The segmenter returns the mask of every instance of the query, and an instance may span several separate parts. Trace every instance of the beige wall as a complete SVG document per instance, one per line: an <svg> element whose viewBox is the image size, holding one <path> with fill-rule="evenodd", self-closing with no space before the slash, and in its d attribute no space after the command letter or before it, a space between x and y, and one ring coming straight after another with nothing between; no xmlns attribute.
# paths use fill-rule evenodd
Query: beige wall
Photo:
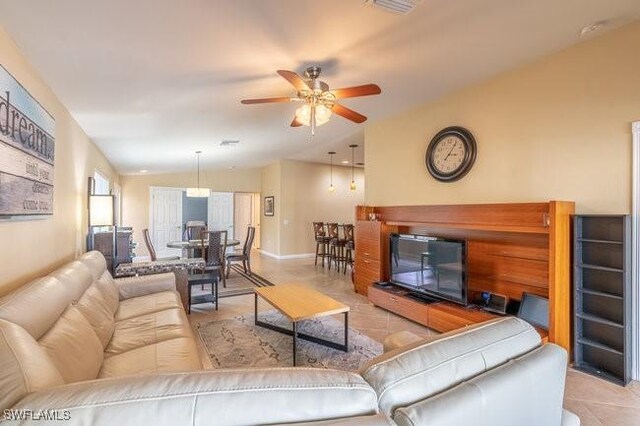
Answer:
<svg viewBox="0 0 640 426"><path fill-rule="evenodd" d="M263 196L276 195L276 205L274 218L262 217L262 250L278 256L288 256L306 254L315 252L315 245L312 222L317 221L334 221L340 223L353 223L356 205L364 203L364 175L362 169L355 169L356 191L350 191L351 169L347 167L334 166L333 177L335 189L332 193L328 191L330 183L330 165L284 160L263 168Z"/></svg>
<svg viewBox="0 0 640 426"><path fill-rule="evenodd" d="M267 166L262 169L262 185L261 194L263 198L261 205L262 211L260 221L260 246L262 251L274 254L280 254L280 219L282 214L281 205L281 185L282 171L281 162L276 162ZM264 197L274 196L274 216L264 216Z"/></svg>
<svg viewBox="0 0 640 426"><path fill-rule="evenodd" d="M138 244L136 251L136 256L144 256L148 255L142 234L142 230L149 227L149 216L150 190L151 186L160 187L185 188L194 186L196 182L196 175L194 171L188 173L148 175L127 175L121 176L121 182L123 198L122 207L122 225L134 227L134 239ZM210 188L214 191L223 192L261 192L261 169L237 169L233 170L201 170L201 186Z"/></svg>
<svg viewBox="0 0 640 426"><path fill-rule="evenodd" d="M366 203L372 205L438 204L575 200L578 213L628 213L630 209L631 187L631 123L640 118L640 24L636 23L565 50L524 67L386 120L369 125L365 130ZM478 141L478 156L474 167L466 177L455 183L437 183L427 172L424 161L427 143L440 129L453 125L467 127Z"/></svg>
<svg viewBox="0 0 640 426"><path fill-rule="evenodd" d="M73 259L84 251L87 231L86 202L87 178L93 175L95 169L99 170L114 182L118 182L118 174L75 121L65 107L23 56L6 32L0 27L0 62L54 117L56 121L55 137L56 145L54 188L54 212L53 217L41 220L0 222L0 295L52 270L61 264Z"/></svg>

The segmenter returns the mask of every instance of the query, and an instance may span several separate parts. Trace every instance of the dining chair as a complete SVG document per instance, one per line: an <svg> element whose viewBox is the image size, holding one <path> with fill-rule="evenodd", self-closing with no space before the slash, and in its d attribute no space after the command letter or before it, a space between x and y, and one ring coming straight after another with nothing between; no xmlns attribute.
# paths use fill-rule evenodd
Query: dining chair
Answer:
<svg viewBox="0 0 640 426"><path fill-rule="evenodd" d="M201 234L202 232L207 230L207 229L206 225L202 224L203 225L197 224L195 225L187 223L185 226L185 233L184 235L186 240L194 240L199 239L201 238Z"/></svg>
<svg viewBox="0 0 640 426"><path fill-rule="evenodd" d="M175 260L179 260L181 256L174 256L159 258L157 258L156 252L150 237L149 229L143 229L143 234L146 246L150 256L151 261Z"/></svg>
<svg viewBox="0 0 640 426"><path fill-rule="evenodd" d="M207 231L201 232L201 248L202 252L205 257L205 272L217 272L222 281L224 287L226 287L225 264L225 254L227 246L227 230L222 231ZM208 239L208 244L204 243Z"/></svg>
<svg viewBox="0 0 640 426"><path fill-rule="evenodd" d="M249 226L247 232L247 236L245 240L241 254L232 253L226 256L226 273L228 278L229 276L232 262L242 262L245 274L251 275L250 257L251 251L252 246L255 235L255 227Z"/></svg>

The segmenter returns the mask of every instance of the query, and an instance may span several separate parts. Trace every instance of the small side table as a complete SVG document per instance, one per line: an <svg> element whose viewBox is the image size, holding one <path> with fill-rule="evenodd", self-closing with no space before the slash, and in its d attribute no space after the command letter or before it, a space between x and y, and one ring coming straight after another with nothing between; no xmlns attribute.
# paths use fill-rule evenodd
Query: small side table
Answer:
<svg viewBox="0 0 640 426"><path fill-rule="evenodd" d="M209 272L205 273L188 274L188 299L187 313L190 314L191 309L191 305L210 303L214 303L216 312L218 309L218 292L219 272ZM191 290L193 285L202 285L205 284L212 284L212 294L208 294L193 296Z"/></svg>

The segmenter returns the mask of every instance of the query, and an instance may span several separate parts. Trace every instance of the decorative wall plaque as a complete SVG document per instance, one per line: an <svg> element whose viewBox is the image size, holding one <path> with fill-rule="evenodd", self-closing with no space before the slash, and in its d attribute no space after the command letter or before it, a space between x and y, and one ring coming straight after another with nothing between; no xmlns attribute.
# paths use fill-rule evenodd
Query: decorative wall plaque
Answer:
<svg viewBox="0 0 640 426"><path fill-rule="evenodd" d="M53 215L54 173L55 143L55 120L4 67L0 66L0 218L23 218Z"/></svg>

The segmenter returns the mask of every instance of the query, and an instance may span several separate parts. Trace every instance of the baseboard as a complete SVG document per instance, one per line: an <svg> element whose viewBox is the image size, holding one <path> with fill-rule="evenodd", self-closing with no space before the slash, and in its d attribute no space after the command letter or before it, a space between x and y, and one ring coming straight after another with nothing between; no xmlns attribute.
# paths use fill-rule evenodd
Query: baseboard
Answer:
<svg viewBox="0 0 640 426"><path fill-rule="evenodd" d="M310 258L314 258L315 254L316 253L304 253L300 254L282 255L277 255L266 251L262 249L258 252L268 257L270 257L279 260L297 259Z"/></svg>

